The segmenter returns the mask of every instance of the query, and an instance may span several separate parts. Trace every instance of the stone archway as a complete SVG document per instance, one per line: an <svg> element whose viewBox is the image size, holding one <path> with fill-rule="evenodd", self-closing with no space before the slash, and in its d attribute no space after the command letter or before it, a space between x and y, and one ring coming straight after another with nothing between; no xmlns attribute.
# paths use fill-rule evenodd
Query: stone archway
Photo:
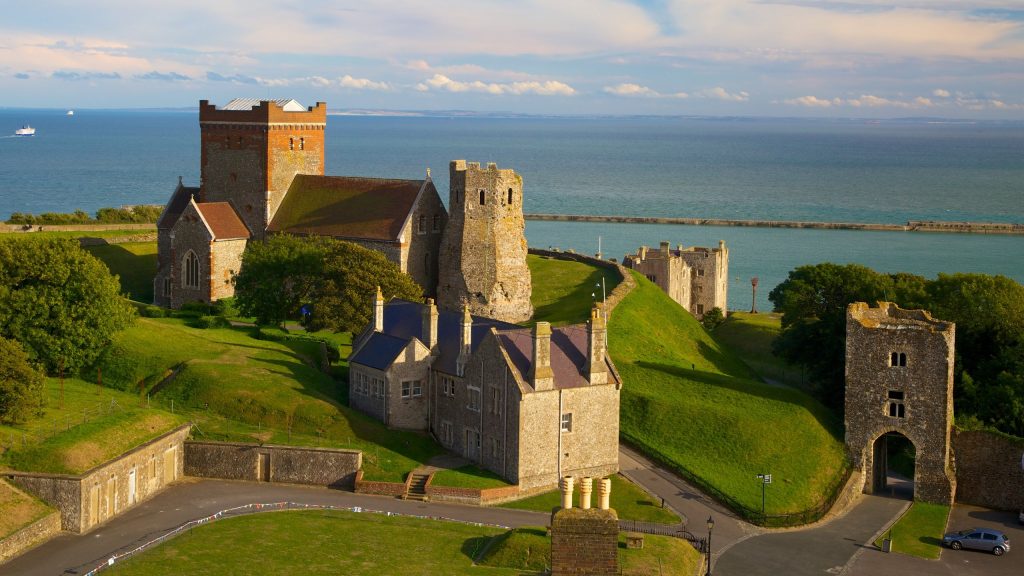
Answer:
<svg viewBox="0 0 1024 576"><path fill-rule="evenodd" d="M913 499L916 473L916 446L911 439L897 431L891 431L878 436L871 447L871 463L864 466L872 472L865 479L865 492ZM910 448L911 458L906 458L906 447Z"/></svg>
<svg viewBox="0 0 1024 576"><path fill-rule="evenodd" d="M878 440L890 433L897 433L907 438L915 447L914 499L951 505L955 489L955 475L952 469L950 439L953 417L953 364L955 325L932 318L928 312L920 310L903 310L890 303L880 302L877 309L862 303L850 304L847 313L845 410L846 443L855 467L863 474L865 493L883 493L887 483L883 475L887 467L885 462L877 462L880 451Z"/></svg>

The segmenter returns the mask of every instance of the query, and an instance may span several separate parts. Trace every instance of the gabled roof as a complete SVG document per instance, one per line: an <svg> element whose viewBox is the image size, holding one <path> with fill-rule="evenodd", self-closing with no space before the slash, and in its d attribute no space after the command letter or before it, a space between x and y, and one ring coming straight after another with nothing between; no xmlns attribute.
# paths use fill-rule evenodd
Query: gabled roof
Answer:
<svg viewBox="0 0 1024 576"><path fill-rule="evenodd" d="M370 336L368 341L349 359L350 363L356 363L380 370L387 370L394 361L410 342L410 338L402 338L384 333L374 332Z"/></svg>
<svg viewBox="0 0 1024 576"><path fill-rule="evenodd" d="M171 197L157 221L157 229L172 228L180 216L187 206L190 200L198 200L200 188L196 187L185 187L180 180Z"/></svg>
<svg viewBox="0 0 1024 576"><path fill-rule="evenodd" d="M261 99L255 98L235 98L220 109L223 110L251 110L261 104ZM276 99L270 101L281 107L284 111L299 112L305 112L307 109L294 99Z"/></svg>
<svg viewBox="0 0 1024 576"><path fill-rule="evenodd" d="M585 373L588 346L586 325L571 325L562 327L552 328L551 343L551 366L554 377L554 388L561 389L589 386ZM496 337L523 380L529 384L528 377L532 363L534 342L531 329L520 328L516 330L499 331ZM618 375L606 354L605 359L609 372L609 382L619 382Z"/></svg>
<svg viewBox="0 0 1024 576"><path fill-rule="evenodd" d="M428 180L404 180L352 177L297 175L293 180L285 197L268 228L270 232L326 236L330 237L397 241L402 228L412 211L420 192L433 184Z"/></svg>
<svg viewBox="0 0 1024 576"><path fill-rule="evenodd" d="M250 238L250 232L240 219L232 206L226 202L211 202L209 203L196 203L196 207L212 234L215 240Z"/></svg>

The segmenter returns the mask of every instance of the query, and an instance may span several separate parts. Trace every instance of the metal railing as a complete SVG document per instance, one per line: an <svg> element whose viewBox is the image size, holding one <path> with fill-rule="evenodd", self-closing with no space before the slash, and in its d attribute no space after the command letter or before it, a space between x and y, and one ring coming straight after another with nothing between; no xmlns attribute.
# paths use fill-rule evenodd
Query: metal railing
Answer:
<svg viewBox="0 0 1024 576"><path fill-rule="evenodd" d="M685 530L682 523L676 524L667 524L629 520L619 520L619 527L620 531L633 532L674 537L686 540L700 552L704 552L706 545L706 539L698 537L690 532Z"/></svg>

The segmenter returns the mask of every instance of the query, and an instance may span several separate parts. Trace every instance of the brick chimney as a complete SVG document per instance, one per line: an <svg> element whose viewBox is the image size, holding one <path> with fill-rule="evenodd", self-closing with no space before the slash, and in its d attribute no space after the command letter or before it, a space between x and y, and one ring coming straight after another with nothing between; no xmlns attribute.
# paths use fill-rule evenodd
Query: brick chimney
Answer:
<svg viewBox="0 0 1024 576"><path fill-rule="evenodd" d="M586 374L589 383L593 385L608 383L608 368L605 359L607 334L602 303L596 303L591 312L591 316L587 326L588 354L587 358L588 362Z"/></svg>
<svg viewBox="0 0 1024 576"><path fill-rule="evenodd" d="M384 322L384 302L380 286L378 286L374 300L374 331L379 332L383 332Z"/></svg>
<svg viewBox="0 0 1024 576"><path fill-rule="evenodd" d="M422 329L421 340L432 353L436 351L438 336L438 310L433 299L428 297L424 306L422 314Z"/></svg>
<svg viewBox="0 0 1024 576"><path fill-rule="evenodd" d="M468 363L471 354L472 334L472 317L470 313L468 304L463 304L463 313L461 322L460 343L460 351L457 360L457 376L464 376L465 367Z"/></svg>
<svg viewBox="0 0 1024 576"><path fill-rule="evenodd" d="M551 330L549 322L537 322L533 330L533 357L528 378L535 391L553 390L553 372L551 366Z"/></svg>

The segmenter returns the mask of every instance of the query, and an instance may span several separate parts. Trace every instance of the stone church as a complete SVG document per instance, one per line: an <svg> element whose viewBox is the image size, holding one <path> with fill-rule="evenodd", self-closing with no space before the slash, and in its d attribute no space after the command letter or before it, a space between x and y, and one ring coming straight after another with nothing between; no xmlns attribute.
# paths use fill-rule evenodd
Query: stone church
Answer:
<svg viewBox="0 0 1024 576"><path fill-rule="evenodd" d="M276 234L315 235L350 241L384 254L422 287L426 296L436 295L443 306L456 310L465 302L473 312L516 323L531 317L529 269L525 265L526 246L521 205L522 180L513 170L457 161L450 163L452 222L428 173L423 180L326 176L324 159L327 106L322 102L307 108L293 100L234 99L221 109L205 100L200 102L201 164L199 187L186 187L180 180L158 221L158 267L154 282L154 304L178 308L191 301L211 302L234 295L232 277L239 271L245 244Z"/></svg>

